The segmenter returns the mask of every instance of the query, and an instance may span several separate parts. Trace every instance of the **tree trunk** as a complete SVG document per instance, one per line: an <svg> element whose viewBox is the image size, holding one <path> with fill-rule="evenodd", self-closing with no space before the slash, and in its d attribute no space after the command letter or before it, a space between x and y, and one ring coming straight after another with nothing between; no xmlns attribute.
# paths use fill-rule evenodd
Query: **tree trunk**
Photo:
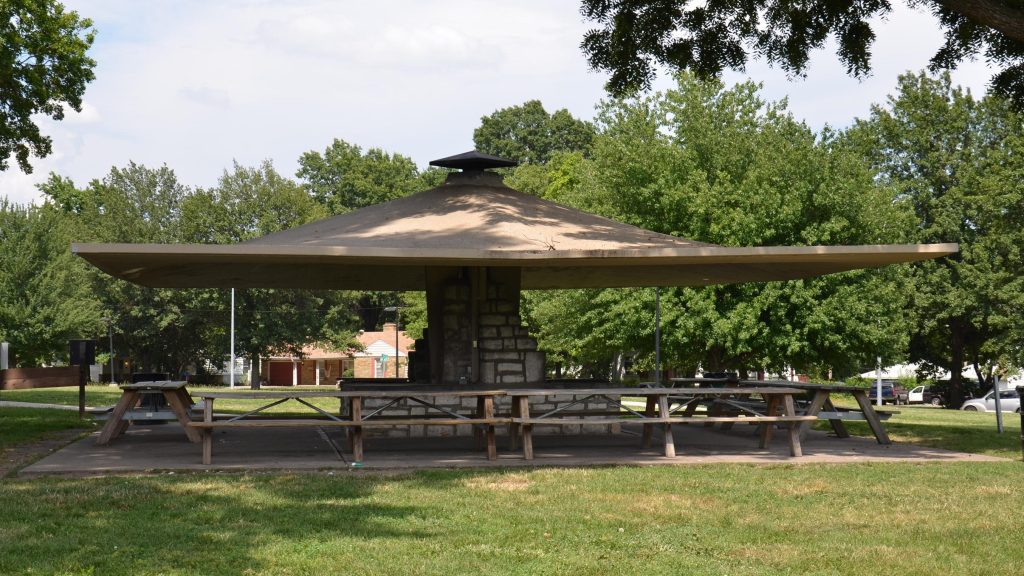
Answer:
<svg viewBox="0 0 1024 576"><path fill-rule="evenodd" d="M257 353L249 353L250 365L250 388L253 390L259 390L261 386L261 366L260 355Z"/></svg>
<svg viewBox="0 0 1024 576"><path fill-rule="evenodd" d="M950 401L947 407L954 409L958 409L963 403L965 399L964 395L962 377L962 370L964 362L964 345L963 338L958 325L952 321L950 324L950 344L951 360L949 369L951 374L949 391Z"/></svg>

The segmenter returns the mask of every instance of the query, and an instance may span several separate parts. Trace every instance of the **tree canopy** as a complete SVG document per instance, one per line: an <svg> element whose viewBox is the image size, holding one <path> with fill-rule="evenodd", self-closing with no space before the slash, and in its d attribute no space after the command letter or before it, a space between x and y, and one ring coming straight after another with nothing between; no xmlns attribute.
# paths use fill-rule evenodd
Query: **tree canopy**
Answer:
<svg viewBox="0 0 1024 576"><path fill-rule="evenodd" d="M80 17L75 11L66 11L63 5L52 0L1 0L0 5L0 170L6 170L12 153L22 171L32 173L29 156L44 157L52 152L52 139L42 134L33 116L40 115L57 120L63 119L66 107L81 112L82 99L87 83L94 79L93 69L96 63L86 53L93 43L95 32L89 19Z"/></svg>
<svg viewBox="0 0 1024 576"><path fill-rule="evenodd" d="M948 74L932 77L922 73L901 75L896 92L885 105L875 105L869 118L858 121L849 133L849 139L869 160L884 182L895 190L897 199L912 209L915 217L912 240L919 242L960 242L961 252L952 257L922 262L913 267L911 357L948 370L953 374L953 392L957 399L963 364L972 364L980 378L991 384L994 368L1024 365L1024 342L1018 337L1019 311L1024 308L1021 248L1024 244L1024 184L1024 141L1021 130L1024 120L1000 98L975 99L969 92L954 86Z"/></svg>
<svg viewBox="0 0 1024 576"><path fill-rule="evenodd" d="M817 135L787 114L782 104L763 102L754 83L745 83L732 87L682 74L675 89L648 98L610 101L601 107L591 160L577 155L560 155L548 166L546 182L534 193L655 231L728 246L890 243L904 240L910 219L892 200L891 190L875 185L872 174L855 152L842 145L830 131ZM858 271L801 281L669 289L662 293L663 357L669 364L692 371L698 364L707 369L730 368L752 370L787 366L854 371L880 354L895 361L906 347L902 266ZM529 294L531 315L546 350L585 364L606 361L619 351L638 352L640 363L650 365L654 341L654 289L537 292ZM887 318L887 325L881 327L876 318Z"/></svg>
<svg viewBox="0 0 1024 576"><path fill-rule="evenodd" d="M891 12L891 0L862 0L851 2L793 2L789 0L771 0L690 2L686 0L582 0L581 13L598 26L586 33L581 46L593 68L610 72L608 90L618 96L648 88L659 65L675 70L689 70L705 78L717 77L725 69L743 70L748 60L760 56L794 76L806 73L811 51L822 48L830 38L835 42L837 54L849 74L859 78L871 72L871 50L875 37L871 20ZM991 81L992 90L1024 106L1024 4L1017 1L987 0L905 0L910 7L935 14L946 38L930 62L933 70L950 69L966 59L981 57L1000 68Z"/></svg>
<svg viewBox="0 0 1024 576"><path fill-rule="evenodd" d="M595 134L594 125L575 118L564 108L549 114L539 100L530 100L521 105L500 109L481 119L481 124L474 132L474 143L477 151L527 163L545 163L557 152L583 151L589 148Z"/></svg>

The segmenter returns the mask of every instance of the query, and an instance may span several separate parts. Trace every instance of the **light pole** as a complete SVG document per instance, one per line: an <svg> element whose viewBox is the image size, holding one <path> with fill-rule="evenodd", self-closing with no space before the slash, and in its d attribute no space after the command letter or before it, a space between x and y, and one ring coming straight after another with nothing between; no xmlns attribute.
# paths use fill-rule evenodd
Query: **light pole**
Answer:
<svg viewBox="0 0 1024 576"><path fill-rule="evenodd" d="M402 307L398 306L384 307L385 312L396 312L396 318L395 329L396 333L395 348L395 377L396 379L400 377L399 370L400 359L399 344L399 336L400 312Z"/></svg>
<svg viewBox="0 0 1024 576"><path fill-rule="evenodd" d="M109 346L110 362L111 384L115 384L114 371L114 359L113 336L112 327L113 321L110 316L105 316L100 319L105 322L108 326Z"/></svg>

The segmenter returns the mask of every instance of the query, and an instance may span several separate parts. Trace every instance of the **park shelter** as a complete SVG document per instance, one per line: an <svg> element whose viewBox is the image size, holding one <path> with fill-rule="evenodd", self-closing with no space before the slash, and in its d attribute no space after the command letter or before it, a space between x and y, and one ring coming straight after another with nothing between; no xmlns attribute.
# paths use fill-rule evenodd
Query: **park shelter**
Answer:
<svg viewBox="0 0 1024 576"><path fill-rule="evenodd" d="M513 190L505 186L500 175L487 169L515 165L510 161L472 152L436 161L431 164L455 170L441 186L386 203L375 205L242 243L229 245L153 244L73 244L72 251L112 275L147 287L239 287L426 291L429 332L410 359L412 379L436 384L537 385L544 377L544 358L518 316L521 289L663 286L695 286L808 278L830 273L936 258L957 252L957 244L724 247L666 235L604 218Z"/></svg>

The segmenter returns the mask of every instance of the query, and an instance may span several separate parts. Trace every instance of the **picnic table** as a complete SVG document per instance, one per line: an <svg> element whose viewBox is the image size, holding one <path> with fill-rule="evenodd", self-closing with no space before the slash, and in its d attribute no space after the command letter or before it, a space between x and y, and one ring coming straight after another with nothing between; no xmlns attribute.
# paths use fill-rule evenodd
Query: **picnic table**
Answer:
<svg viewBox="0 0 1024 576"><path fill-rule="evenodd" d="M682 384L699 384L771 387L781 387L799 390L811 396L807 403L797 403L799 413L828 421L839 439L850 437L843 420L863 420L867 422L878 443L884 445L890 445L891 441L883 424L883 415L876 411L870 401L867 389L845 385L809 383L780 380L740 380L701 378L672 378L671 382ZM831 400L832 393L851 394L858 404L860 411L838 410ZM811 422L806 422L800 425L799 433L801 440L805 437ZM886 418L892 413L883 413Z"/></svg>
<svg viewBox="0 0 1024 576"><path fill-rule="evenodd" d="M201 434L189 425L192 421L190 412L194 403L186 388L186 381L152 381L120 385L122 395L115 406L95 442L98 445L105 445L125 432L134 421L136 407L144 394L161 394L165 399L175 418L180 422L189 441L196 443L201 441ZM140 420L149 420L147 413L137 414Z"/></svg>
<svg viewBox="0 0 1024 576"><path fill-rule="evenodd" d="M196 394L204 400L202 421L193 421L188 424L190 428L201 431L203 463L209 465L212 461L212 430L219 428L268 427L347 427L350 446L355 462L362 462L364 455L363 428L420 425L473 426L475 434L485 442L488 460L496 460L495 425L510 423L509 419L495 417L494 398L506 394L501 390L439 388L428 386L418 387L408 386L400 388L323 391L291 390L285 391L207 392ZM246 413L219 420L213 419L213 402L218 399L256 399L270 402ZM314 410L320 417L306 418L261 418L259 413L290 400ZM469 416L431 402L428 398L439 396L476 398L476 413ZM392 418L383 415L384 410L404 400L424 406L428 409L422 417ZM336 398L340 402L337 415L308 402L316 398ZM364 401L368 399L382 399L385 403L369 412L364 412Z"/></svg>
<svg viewBox="0 0 1024 576"><path fill-rule="evenodd" d="M664 455L672 459L676 454L672 425L677 424L730 422L742 422L762 425L760 432L760 448L766 448L769 444L774 423L787 424L791 456L798 457L802 455L799 431L799 424L816 419L816 415L797 415L793 395L802 393L800 389L780 387L705 388L681 390L676 388L659 387L655 388L584 388L577 389L557 388L507 390L506 394L513 399L511 424L513 441L518 437L522 442L524 459L533 459L532 428L536 425L609 424L640 421L643 425L642 446L649 447L654 426L661 425L663 432ZM701 399L738 396L759 396L765 400L766 407L761 413L749 408L743 415L727 416L699 416L694 412ZM582 419L561 417L562 412L596 397L619 407L624 412L613 416ZM577 399L540 414L531 414L529 399L565 395L573 394ZM639 396L647 399L643 413L621 403L621 396Z"/></svg>

